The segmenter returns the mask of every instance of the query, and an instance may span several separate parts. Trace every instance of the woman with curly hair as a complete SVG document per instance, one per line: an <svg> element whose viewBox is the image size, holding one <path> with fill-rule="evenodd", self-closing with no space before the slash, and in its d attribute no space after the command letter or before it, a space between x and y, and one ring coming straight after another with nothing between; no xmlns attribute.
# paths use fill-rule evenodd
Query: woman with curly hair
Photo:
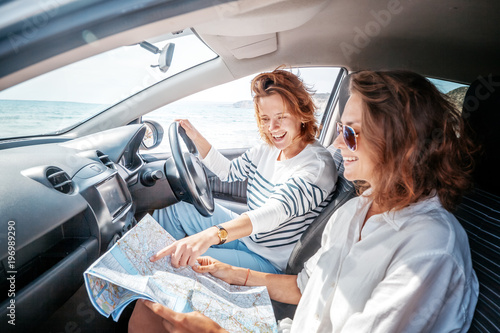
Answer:
<svg viewBox="0 0 500 333"><path fill-rule="evenodd" d="M334 214L324 230L321 249L306 262L304 268L298 275L276 275L237 268L207 257L198 258L200 265L193 268L199 272L209 272L231 284L266 285L271 298L281 302L299 304L293 320L285 319L279 323L283 331L304 332L468 332L478 295L478 282L472 266L467 234L451 212L469 186L473 145L466 135L460 115L427 79L415 73L404 71L377 72L363 71L352 75L349 99L337 129L338 135L333 144L342 152L345 167L344 176L359 186L359 196L349 201ZM181 327L188 333L198 324L215 332L225 331L218 324L198 313L180 314L150 301L141 301L130 327L147 320L154 331L163 331Z"/></svg>
<svg viewBox="0 0 500 333"><path fill-rule="evenodd" d="M178 121L195 144L204 164L223 181L247 181L248 212L238 215L216 204L214 215L207 218L200 215L192 205L182 202L155 212L153 216L178 241L159 252L153 261L170 254L173 267L193 265L198 257L204 253L227 263L260 271L279 273L284 270L293 247L305 230L326 205L336 183L337 175L332 155L315 139L319 129L315 115L316 110L310 92L298 76L289 71L279 68L273 71L260 74L253 79L251 84L258 127L264 143L249 150L231 162L220 153L185 119Z"/></svg>

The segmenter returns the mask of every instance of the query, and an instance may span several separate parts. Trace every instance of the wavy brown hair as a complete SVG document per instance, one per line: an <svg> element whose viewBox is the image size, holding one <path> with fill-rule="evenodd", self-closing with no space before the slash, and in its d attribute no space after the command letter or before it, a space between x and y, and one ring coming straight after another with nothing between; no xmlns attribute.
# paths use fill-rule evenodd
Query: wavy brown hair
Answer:
<svg viewBox="0 0 500 333"><path fill-rule="evenodd" d="M262 124L259 115L259 99L274 94L278 94L282 99L287 111L294 116L301 120L302 124L299 138L305 142L310 143L314 141L318 132L318 125L315 116L316 107L311 96L314 92L304 84L300 77L280 67L271 72L261 73L254 78L251 83L251 88L254 102L255 114L260 134L263 140L272 146L272 142Z"/></svg>
<svg viewBox="0 0 500 333"><path fill-rule="evenodd" d="M376 203L385 209L401 209L436 192L445 210L452 211L471 184L472 154L474 150L473 144L464 131L464 124L459 112L437 89L434 85L421 75L407 71L364 71L353 74L351 81L351 93L359 93L365 105L362 115L362 128L363 142L367 143L375 161L374 181L377 185L371 195ZM359 188L361 193L368 188L369 184L361 182Z"/></svg>

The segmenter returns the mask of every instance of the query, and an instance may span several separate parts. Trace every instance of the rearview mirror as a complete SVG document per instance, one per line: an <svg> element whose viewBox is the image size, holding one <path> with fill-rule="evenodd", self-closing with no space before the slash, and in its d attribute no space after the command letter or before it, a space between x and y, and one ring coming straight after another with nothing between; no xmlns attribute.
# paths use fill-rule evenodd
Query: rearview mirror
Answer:
<svg viewBox="0 0 500 333"><path fill-rule="evenodd" d="M162 50L161 50L152 44L146 41L140 42L140 46L151 52L155 54L160 54L158 61L158 65L151 65L151 67L158 67L164 74L168 70L171 64L175 47L175 43L169 43L164 46Z"/></svg>

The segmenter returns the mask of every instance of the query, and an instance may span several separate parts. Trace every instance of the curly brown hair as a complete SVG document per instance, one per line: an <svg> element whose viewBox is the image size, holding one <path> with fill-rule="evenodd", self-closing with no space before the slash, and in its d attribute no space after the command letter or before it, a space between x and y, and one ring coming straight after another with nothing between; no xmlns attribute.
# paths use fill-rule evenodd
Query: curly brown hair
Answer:
<svg viewBox="0 0 500 333"><path fill-rule="evenodd" d="M437 89L433 84L421 75L407 71L363 71L353 74L351 81L351 93L359 93L365 106L362 115L362 133L364 140L369 146L375 162L374 175L377 186L371 195L375 202L385 209L400 209L436 193L445 209L452 211L464 193L471 185L471 174L473 163L472 155L475 149L471 140L466 134L463 120L459 112ZM361 193L368 188L369 184L361 182L358 187Z"/></svg>
<svg viewBox="0 0 500 333"><path fill-rule="evenodd" d="M256 119L261 137L267 143L272 145L272 142L261 123L259 115L259 99L274 94L278 94L282 99L288 112L299 119L303 123L299 137L302 140L307 143L313 142L318 134L318 125L315 116L316 107L312 98L313 91L304 84L300 77L284 69L282 65L273 71L259 74L251 81L251 87L254 103Z"/></svg>

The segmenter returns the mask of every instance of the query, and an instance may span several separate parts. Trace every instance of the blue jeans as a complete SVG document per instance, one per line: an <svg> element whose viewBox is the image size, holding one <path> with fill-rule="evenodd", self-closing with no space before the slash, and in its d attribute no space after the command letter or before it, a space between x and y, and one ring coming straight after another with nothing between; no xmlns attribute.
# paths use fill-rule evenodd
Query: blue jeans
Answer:
<svg viewBox="0 0 500 333"><path fill-rule="evenodd" d="M217 204L216 203L213 215L209 217L204 217L197 211L193 205L184 202L180 202L163 209L154 211L153 216L165 230L176 239L180 239L200 232L215 225L231 220L239 216L239 215ZM221 245L215 245L210 248L203 254L214 258L222 262L235 266L247 268L258 271L278 274L282 273L273 264L263 257L249 250L245 244L239 240L235 240Z"/></svg>

